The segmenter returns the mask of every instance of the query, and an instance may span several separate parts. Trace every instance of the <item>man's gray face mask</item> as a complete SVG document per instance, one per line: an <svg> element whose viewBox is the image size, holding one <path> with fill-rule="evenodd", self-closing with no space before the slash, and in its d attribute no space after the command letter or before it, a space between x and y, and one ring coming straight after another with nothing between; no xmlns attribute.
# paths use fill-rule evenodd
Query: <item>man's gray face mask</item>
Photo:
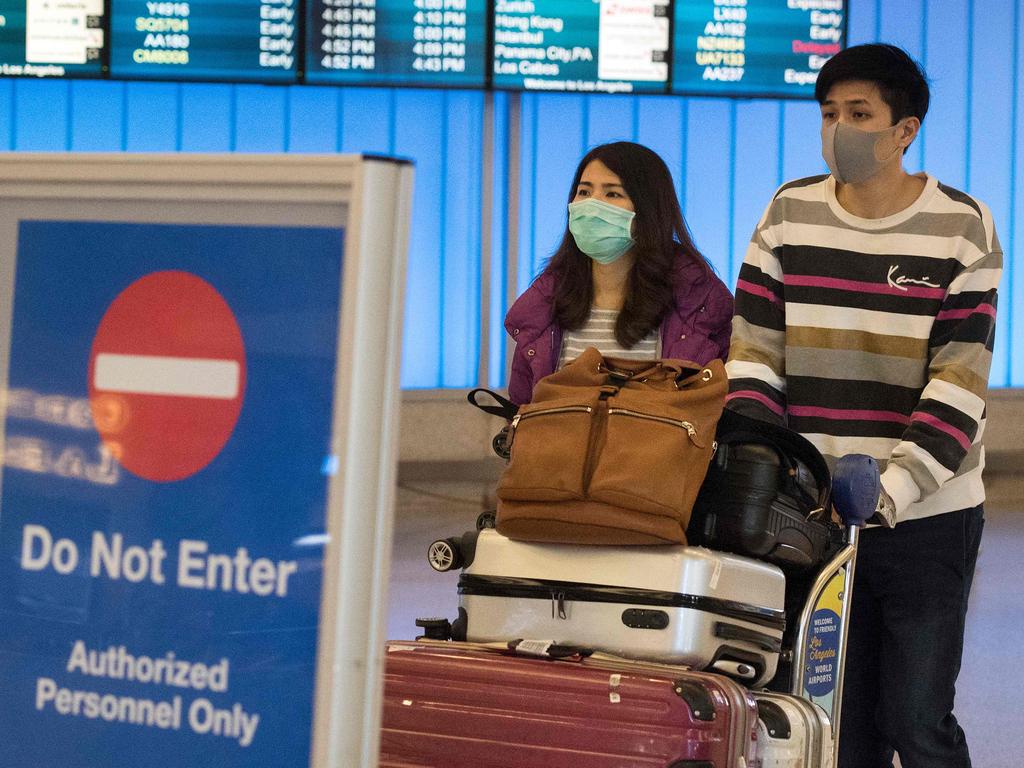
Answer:
<svg viewBox="0 0 1024 768"><path fill-rule="evenodd" d="M900 124L877 131L864 131L841 122L837 121L822 128L822 155L836 181L840 183L859 183L867 180L879 172L901 148L897 143L894 150L888 152L882 140L891 137ZM878 157L881 150L882 157Z"/></svg>

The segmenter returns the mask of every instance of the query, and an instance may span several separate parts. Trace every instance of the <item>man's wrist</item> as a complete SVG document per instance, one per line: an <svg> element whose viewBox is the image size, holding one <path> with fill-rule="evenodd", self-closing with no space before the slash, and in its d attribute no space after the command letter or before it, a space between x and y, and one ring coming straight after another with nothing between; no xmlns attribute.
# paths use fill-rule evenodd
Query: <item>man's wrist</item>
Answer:
<svg viewBox="0 0 1024 768"><path fill-rule="evenodd" d="M883 488L880 493L876 508L874 518L869 522L877 522L885 527L891 528L896 525L896 517L895 502Z"/></svg>

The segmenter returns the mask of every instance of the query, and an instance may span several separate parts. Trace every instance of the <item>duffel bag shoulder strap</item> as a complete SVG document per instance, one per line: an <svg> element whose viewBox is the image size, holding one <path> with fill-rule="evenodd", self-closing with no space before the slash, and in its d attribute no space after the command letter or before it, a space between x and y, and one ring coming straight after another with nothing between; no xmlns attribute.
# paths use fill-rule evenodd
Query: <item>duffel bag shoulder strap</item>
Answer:
<svg viewBox="0 0 1024 768"><path fill-rule="evenodd" d="M752 443L765 445L774 448L783 460L790 458L797 460L809 469L818 489L817 502L821 509L829 511L831 502L831 475L825 459L814 445L799 433L779 425L750 418L726 408L718 424L717 441L721 444Z"/></svg>

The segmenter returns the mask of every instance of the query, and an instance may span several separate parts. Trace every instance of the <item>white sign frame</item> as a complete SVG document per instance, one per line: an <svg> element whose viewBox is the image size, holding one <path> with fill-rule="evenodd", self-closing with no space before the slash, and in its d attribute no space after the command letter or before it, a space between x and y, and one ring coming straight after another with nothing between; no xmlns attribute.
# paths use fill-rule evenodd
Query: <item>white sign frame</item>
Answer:
<svg viewBox="0 0 1024 768"><path fill-rule="evenodd" d="M338 466L329 483L311 757L312 768L376 766L379 742L383 655L395 495L400 391L399 372L413 171L410 162L381 157L349 155L154 154L23 153L0 155L0 398L7 393L18 225L21 220L39 220L344 227L343 276L331 447ZM4 444L4 420L0 417L0 445Z"/></svg>

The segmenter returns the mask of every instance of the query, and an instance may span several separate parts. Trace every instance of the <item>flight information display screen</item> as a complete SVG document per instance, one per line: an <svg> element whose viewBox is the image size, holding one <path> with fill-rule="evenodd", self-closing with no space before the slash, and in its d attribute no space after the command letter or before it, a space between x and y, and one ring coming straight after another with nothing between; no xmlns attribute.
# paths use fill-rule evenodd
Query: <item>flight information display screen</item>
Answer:
<svg viewBox="0 0 1024 768"><path fill-rule="evenodd" d="M665 92L668 88L670 27L670 0L494 0L493 86L499 88L545 91L605 93Z"/></svg>
<svg viewBox="0 0 1024 768"><path fill-rule="evenodd" d="M672 87L673 92L696 94L811 97L818 72L826 61L845 46L847 9L845 0L679 0L675 3Z"/></svg>
<svg viewBox="0 0 1024 768"><path fill-rule="evenodd" d="M484 88L486 77L488 0L307 0L306 59L305 82L321 84L411 85Z"/></svg>
<svg viewBox="0 0 1024 768"><path fill-rule="evenodd" d="M0 0L0 74L8 76L59 77L69 75L99 77L102 73L102 60L104 41L104 0L22 0L18 2Z"/></svg>
<svg viewBox="0 0 1024 768"><path fill-rule="evenodd" d="M110 70L113 77L167 79L278 82L294 82L297 76L298 0L197 0L173 2L146 0L112 0Z"/></svg>

